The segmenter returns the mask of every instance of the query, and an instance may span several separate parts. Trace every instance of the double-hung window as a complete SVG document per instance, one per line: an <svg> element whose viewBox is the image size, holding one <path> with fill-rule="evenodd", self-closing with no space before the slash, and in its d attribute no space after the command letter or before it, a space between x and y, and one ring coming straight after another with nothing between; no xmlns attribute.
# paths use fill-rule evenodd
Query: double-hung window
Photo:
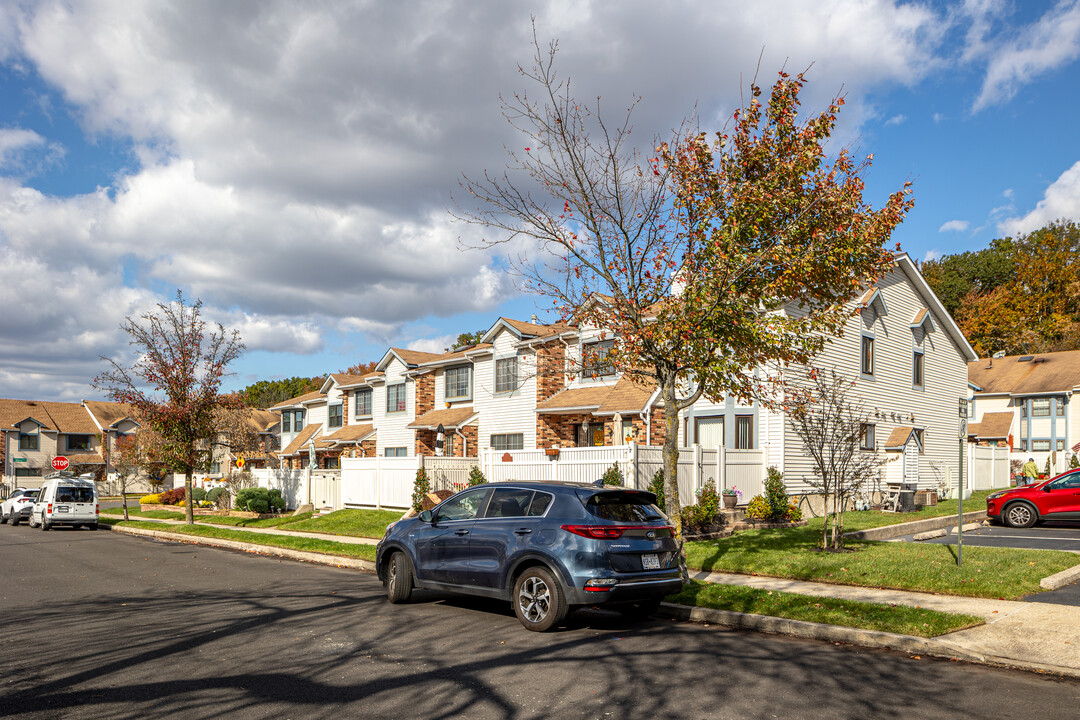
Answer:
<svg viewBox="0 0 1080 720"><path fill-rule="evenodd" d="M291 427L292 415L291 411L283 411L281 415L281 433L292 433Z"/></svg>
<svg viewBox="0 0 1080 720"><path fill-rule="evenodd" d="M384 449L384 457L408 457L408 447L388 447Z"/></svg>
<svg viewBox="0 0 1080 720"><path fill-rule="evenodd" d="M444 372L445 390L445 398L447 401L454 400L462 400L471 398L471 365L448 368Z"/></svg>
<svg viewBox="0 0 1080 720"><path fill-rule="evenodd" d="M365 388L355 391L355 417L368 417L372 415L373 407L373 390L370 388Z"/></svg>
<svg viewBox="0 0 1080 720"><path fill-rule="evenodd" d="M736 449L754 449L753 428L753 416L749 415L737 415L735 428L736 432Z"/></svg>
<svg viewBox="0 0 1080 720"><path fill-rule="evenodd" d="M1033 398L1031 402L1032 408L1032 417L1050 417L1050 402L1049 398Z"/></svg>
<svg viewBox="0 0 1080 720"><path fill-rule="evenodd" d="M406 383L400 383L393 385L388 385L386 389L387 395L387 402L386 409L387 413L400 412L406 411Z"/></svg>
<svg viewBox="0 0 1080 720"><path fill-rule="evenodd" d="M609 339L585 344L583 348L583 355L584 377L590 378L610 376L615 374L614 365L606 361L608 353L613 349L614 341Z"/></svg>
<svg viewBox="0 0 1080 720"><path fill-rule="evenodd" d="M343 404L341 403L328 406L328 428L340 428L343 424Z"/></svg>
<svg viewBox="0 0 1080 720"><path fill-rule="evenodd" d="M511 357L495 360L495 392L499 393L512 392L518 389L518 361L517 357Z"/></svg>
<svg viewBox="0 0 1080 720"><path fill-rule="evenodd" d="M19 449L25 451L37 451L39 448L39 435L36 433L20 433L19 438Z"/></svg>
<svg viewBox="0 0 1080 720"><path fill-rule="evenodd" d="M90 447L90 436L86 434L72 434L67 436L67 441L66 445L68 451L89 451Z"/></svg>

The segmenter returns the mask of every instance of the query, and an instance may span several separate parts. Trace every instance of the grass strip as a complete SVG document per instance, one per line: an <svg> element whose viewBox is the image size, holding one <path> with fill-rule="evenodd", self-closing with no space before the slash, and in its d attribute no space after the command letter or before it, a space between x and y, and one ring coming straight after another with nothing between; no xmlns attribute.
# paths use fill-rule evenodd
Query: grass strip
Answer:
<svg viewBox="0 0 1080 720"><path fill-rule="evenodd" d="M820 532L809 526L800 528L764 529L741 532L724 539L686 542L687 566L696 569L778 577L841 584L929 592L962 596L1015 599L1044 590L1038 585L1041 579L1076 565L1080 559L1074 554L1059 551L977 547L965 547L962 567L956 567L956 546L936 544L846 541L845 545L854 551L838 553L819 551Z"/></svg>
<svg viewBox="0 0 1080 720"><path fill-rule="evenodd" d="M387 526L401 518L402 511L373 510L369 509L343 509L312 519L290 524L288 528L291 531L310 532L371 538L382 538Z"/></svg>
<svg viewBox="0 0 1080 720"><path fill-rule="evenodd" d="M844 514L844 532L857 531L939 517L948 516L956 517L958 513L958 500L943 500L934 506L924 506L920 511L904 513L884 512L879 510L849 511ZM974 491L971 498L965 500L964 505L965 513L987 509L985 497L996 490ZM807 518L811 527L816 528L820 534L823 518Z"/></svg>
<svg viewBox="0 0 1080 720"><path fill-rule="evenodd" d="M269 535L200 524L192 525L163 525L158 523L135 521L123 521L118 519L102 517L101 521L108 524L199 537L225 539L265 546L285 548L294 550L374 561L376 550L374 545L335 542L300 536Z"/></svg>
<svg viewBox="0 0 1080 720"><path fill-rule="evenodd" d="M226 516L197 516L196 521L203 523L239 527L269 528L286 526L290 530L294 529L293 524L310 519L313 513L307 512L298 515L285 515L274 517L258 519Z"/></svg>
<svg viewBox="0 0 1080 720"><path fill-rule="evenodd" d="M693 581L679 593L667 597L667 601L679 604L761 615L847 627L929 638L982 624L983 620L977 616L954 614L907 606L863 602L803 595L755 588Z"/></svg>
<svg viewBox="0 0 1080 720"><path fill-rule="evenodd" d="M161 510L152 510L142 511L137 504L133 507L129 506L128 513L128 517L140 517L156 519L179 520L184 520L186 516L181 512ZM99 515L113 515L123 517L123 507L115 507L101 510Z"/></svg>

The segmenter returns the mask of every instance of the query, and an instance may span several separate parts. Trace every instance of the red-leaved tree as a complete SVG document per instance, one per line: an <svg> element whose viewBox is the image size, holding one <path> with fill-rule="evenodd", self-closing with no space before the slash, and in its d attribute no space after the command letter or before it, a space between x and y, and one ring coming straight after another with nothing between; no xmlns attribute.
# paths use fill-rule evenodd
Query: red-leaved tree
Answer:
<svg viewBox="0 0 1080 720"><path fill-rule="evenodd" d="M509 259L530 290L550 299L563 318L605 329L615 344L604 360L622 373L660 387L665 416L664 489L668 512L681 537L680 502L676 480L678 413L704 395L714 400L729 395L775 404L783 399L781 365L809 362L830 335L841 334L848 314L844 306L889 269L894 258L884 245L911 205L907 183L876 211L862 200L863 174L871 158L856 162L846 150L830 159L824 150L844 99L838 98L822 113L799 117L799 95L806 80L780 72L765 105L758 84L751 84L749 103L734 114L727 131L712 136L685 130L643 155L631 141L630 115L613 125L602 118L599 104L580 103L554 72L555 42L543 53L536 41L534 70L521 72L539 91L535 97L523 93L504 103L504 116L526 137L520 149L511 149L507 170L462 182L480 208L458 210L457 217L496 231L482 242L488 248L519 237L533 241L541 252Z"/></svg>
<svg viewBox="0 0 1080 720"><path fill-rule="evenodd" d="M93 379L94 386L106 392L112 400L132 406L142 426L154 432L159 437L158 458L172 472L184 475L186 516L189 524L193 523L192 476L195 471L206 471L211 458L211 443L218 431L217 413L240 406L239 395L224 395L219 391L228 366L245 349L237 331L227 332L220 323L209 335L201 313L202 302L198 299L192 306L185 303L182 293L178 291L176 300L170 304L158 303L156 312L148 312L136 319L129 317L121 325L137 352L137 358L129 367L103 356L110 368Z"/></svg>

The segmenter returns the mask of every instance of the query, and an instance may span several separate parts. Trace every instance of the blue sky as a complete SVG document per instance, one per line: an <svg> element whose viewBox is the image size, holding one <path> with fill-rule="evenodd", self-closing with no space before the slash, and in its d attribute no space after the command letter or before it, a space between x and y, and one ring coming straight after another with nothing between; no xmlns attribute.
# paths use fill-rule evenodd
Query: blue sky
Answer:
<svg viewBox="0 0 1080 720"><path fill-rule="evenodd" d="M634 129L644 138L667 133L695 109L704 129L718 129L735 108L760 59L760 78L767 84L781 66L809 72L803 107L814 112L841 90L847 99L834 143L875 155L865 197L875 206L910 178L917 204L893 238L917 260L984 247L993 238L1032 230L1058 217L1080 218L1080 144L1076 131L1080 45L1080 2L932 2L760 0L754 3L557 0L528 2L430 0L410 3L162 2L11 2L0 8L0 394L4 397L70 400L98 396L88 382L103 367L99 356L130 357L119 322L173 296L177 288L204 301L206 316L240 331L248 347L229 383L237 388L259 379L328 373L381 356L389 345L439 351L461 332L489 327L499 315L526 319L539 309L520 292L498 256L458 249L478 231L454 222L447 211L459 177L503 168L506 148L523 144L500 116L499 95L527 89L515 66L531 62L530 16L541 38L560 39L559 68L583 99L599 95L616 116L639 94Z"/></svg>

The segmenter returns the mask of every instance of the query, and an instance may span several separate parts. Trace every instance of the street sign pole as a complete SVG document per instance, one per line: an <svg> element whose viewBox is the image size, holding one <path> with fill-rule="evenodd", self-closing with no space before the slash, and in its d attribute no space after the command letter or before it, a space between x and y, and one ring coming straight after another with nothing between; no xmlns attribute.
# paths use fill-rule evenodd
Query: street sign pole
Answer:
<svg viewBox="0 0 1080 720"><path fill-rule="evenodd" d="M959 427L958 436L959 458L958 493L958 515L957 538L957 566L961 567L962 563L963 504L964 488L964 452L967 429L967 398L959 398Z"/></svg>

